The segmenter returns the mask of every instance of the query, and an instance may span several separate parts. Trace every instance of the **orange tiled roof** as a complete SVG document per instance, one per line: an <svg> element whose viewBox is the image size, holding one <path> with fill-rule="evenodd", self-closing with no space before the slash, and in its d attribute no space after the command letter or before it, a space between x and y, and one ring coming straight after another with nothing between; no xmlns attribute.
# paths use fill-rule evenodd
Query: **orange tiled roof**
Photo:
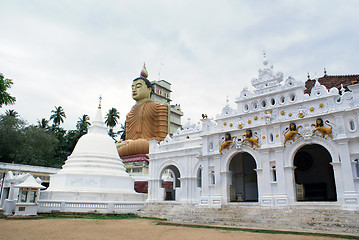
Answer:
<svg viewBox="0 0 359 240"><path fill-rule="evenodd" d="M351 85L355 83L359 83L359 74L354 74L356 75L325 75L322 77L318 78L318 80L320 84L325 86L328 90L334 87L340 89L342 83L344 88L349 85ZM315 83L315 80L308 79L305 83L305 88L304 93L310 94L311 90Z"/></svg>

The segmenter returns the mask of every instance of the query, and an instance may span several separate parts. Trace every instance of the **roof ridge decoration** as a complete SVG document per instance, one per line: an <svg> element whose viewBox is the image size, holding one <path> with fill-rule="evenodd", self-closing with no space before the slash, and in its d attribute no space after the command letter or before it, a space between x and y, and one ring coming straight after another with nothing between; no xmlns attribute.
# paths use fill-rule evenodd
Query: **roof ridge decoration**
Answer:
<svg viewBox="0 0 359 240"><path fill-rule="evenodd" d="M227 94L226 103L223 109L222 108L222 112L220 116L221 117L225 117L235 114L235 110L231 107L229 103L229 98ZM219 117L218 115L217 118Z"/></svg>
<svg viewBox="0 0 359 240"><path fill-rule="evenodd" d="M265 51L263 54L263 68L258 70L258 78L253 78L251 82L253 87L255 88L255 93L257 94L261 94L265 93L270 92L279 87L280 87L280 84L283 80L283 73L281 72L274 73L272 64L269 68L268 65L268 60L267 62Z"/></svg>

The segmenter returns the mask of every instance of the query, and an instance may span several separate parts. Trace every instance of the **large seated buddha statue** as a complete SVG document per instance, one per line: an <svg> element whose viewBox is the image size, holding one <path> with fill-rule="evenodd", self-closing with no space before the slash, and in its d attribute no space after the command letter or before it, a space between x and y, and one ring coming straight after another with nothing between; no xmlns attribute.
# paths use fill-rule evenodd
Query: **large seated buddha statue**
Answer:
<svg viewBox="0 0 359 240"><path fill-rule="evenodd" d="M125 130L125 140L116 143L120 157L139 154L147 154L149 151L149 140L154 140L161 141L167 136L167 106L161 103L150 101L150 99L152 92L152 86L150 82L147 78L148 77L145 65L139 77L133 80L132 89L132 97L136 102L136 103L126 117Z"/></svg>

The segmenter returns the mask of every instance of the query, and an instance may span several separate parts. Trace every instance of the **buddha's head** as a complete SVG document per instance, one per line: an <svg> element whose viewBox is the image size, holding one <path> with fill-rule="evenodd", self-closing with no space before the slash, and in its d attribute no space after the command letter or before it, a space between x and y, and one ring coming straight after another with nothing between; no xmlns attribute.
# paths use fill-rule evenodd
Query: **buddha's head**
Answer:
<svg viewBox="0 0 359 240"><path fill-rule="evenodd" d="M137 104L145 101L150 100L150 99L152 92L152 86L148 79L147 79L143 77L139 77L139 78L134 79L132 85L132 97L136 102Z"/></svg>

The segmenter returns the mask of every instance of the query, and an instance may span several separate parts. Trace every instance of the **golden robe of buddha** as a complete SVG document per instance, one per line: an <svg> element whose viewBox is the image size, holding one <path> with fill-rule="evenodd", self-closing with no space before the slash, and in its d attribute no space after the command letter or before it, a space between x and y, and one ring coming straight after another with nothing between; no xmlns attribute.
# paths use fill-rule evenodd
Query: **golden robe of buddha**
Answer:
<svg viewBox="0 0 359 240"><path fill-rule="evenodd" d="M167 106L157 102L150 101L150 96L152 89L152 87L147 79L142 77L134 80L132 87L132 96L136 103L126 117L126 121L125 130L126 140L116 144L120 156L125 156L139 154L147 154L149 151L149 147L148 140L154 140L161 141L167 136Z"/></svg>
<svg viewBox="0 0 359 240"><path fill-rule="evenodd" d="M146 101L139 105L134 105L131 110L126 117L126 125L125 129L126 133L126 140L133 140L142 138L148 140L153 140L162 141L166 137L167 133L167 106L163 104L155 102L150 101Z"/></svg>

